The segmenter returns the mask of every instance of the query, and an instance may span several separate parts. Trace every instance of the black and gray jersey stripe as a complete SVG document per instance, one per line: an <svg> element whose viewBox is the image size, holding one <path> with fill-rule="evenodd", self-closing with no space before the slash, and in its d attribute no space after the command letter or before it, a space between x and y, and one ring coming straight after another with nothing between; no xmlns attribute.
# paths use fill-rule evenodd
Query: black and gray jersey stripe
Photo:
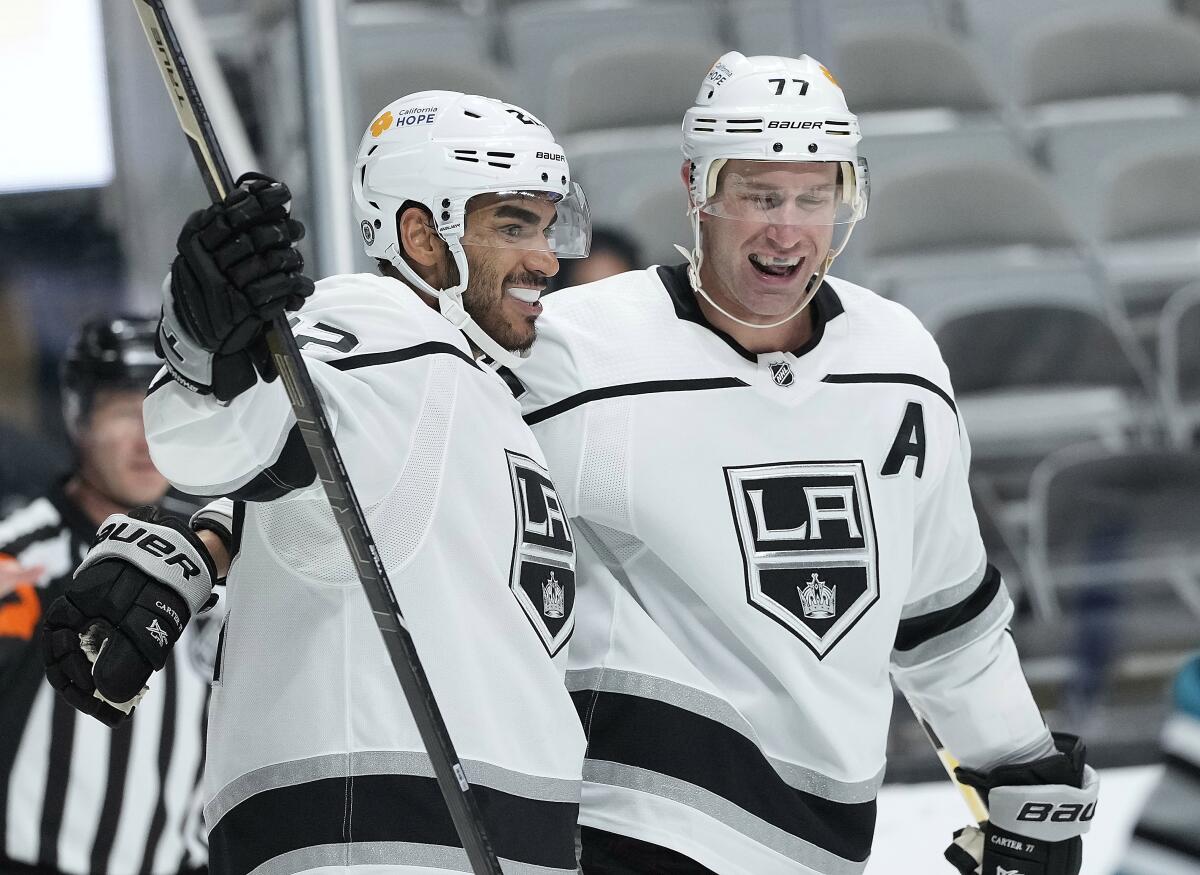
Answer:
<svg viewBox="0 0 1200 875"><path fill-rule="evenodd" d="M992 564L984 564L972 577L960 584L940 591L918 602L907 605L901 614L892 655L892 667L903 669L926 663L959 649L984 634L1011 608L1011 601L998 570Z"/></svg>
<svg viewBox="0 0 1200 875"><path fill-rule="evenodd" d="M30 635L0 635L0 871L29 865L50 872L162 875L204 865L207 856L199 814L197 786L203 758L203 723L207 685L193 668L184 646L150 682L151 690L139 706L135 719L114 730L73 710L45 681L42 664L40 616ZM32 601L39 614L62 592L89 545L95 528L57 489L49 497L37 499L0 520L0 550L25 564L46 566L46 577ZM0 611L14 608L18 601L12 595L0 601Z"/></svg>
<svg viewBox="0 0 1200 875"><path fill-rule="evenodd" d="M206 806L205 815L211 826L211 871L223 875L244 875L256 871L292 872L328 866L405 864L441 870L465 870L469 864L439 791L429 759L423 752L377 750L326 755L260 768L223 788ZM467 760L461 762L479 805L485 828L506 872L546 875L576 871L575 847L571 838L578 815L579 782L513 772L484 762Z"/></svg>
<svg viewBox="0 0 1200 875"><path fill-rule="evenodd" d="M876 816L876 796L883 777L882 770L870 780L850 783L765 755L753 729L727 702L665 679L607 668L567 672L567 685L589 738L584 770L585 782L637 790L684 804L813 870L848 875L862 871L870 851Z"/></svg>

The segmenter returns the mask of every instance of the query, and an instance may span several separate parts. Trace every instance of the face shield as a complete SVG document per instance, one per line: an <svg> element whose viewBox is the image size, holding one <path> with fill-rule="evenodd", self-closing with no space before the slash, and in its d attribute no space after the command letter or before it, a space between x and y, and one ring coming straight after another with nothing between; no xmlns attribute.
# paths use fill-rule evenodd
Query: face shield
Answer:
<svg viewBox="0 0 1200 875"><path fill-rule="evenodd" d="M487 193L473 196L467 201L465 209L465 229L460 241L467 246L481 246L500 249L536 250L553 253L558 259L587 257L591 236L591 221L587 201L582 189L576 182L570 182L566 196L555 192L520 190Z"/></svg>
<svg viewBox="0 0 1200 875"><path fill-rule="evenodd" d="M855 186L853 166L842 162L761 162L739 161L722 167L715 194L698 209L707 216L736 223L739 236L751 236L763 230L780 239L813 238L819 248L836 255L845 243L854 224L865 214L867 197L865 185Z"/></svg>

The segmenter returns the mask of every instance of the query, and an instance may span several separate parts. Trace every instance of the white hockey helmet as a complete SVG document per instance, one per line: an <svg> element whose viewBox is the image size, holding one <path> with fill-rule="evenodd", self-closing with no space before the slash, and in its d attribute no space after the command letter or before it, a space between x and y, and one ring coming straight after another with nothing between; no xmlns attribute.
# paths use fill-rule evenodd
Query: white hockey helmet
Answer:
<svg viewBox="0 0 1200 875"><path fill-rule="evenodd" d="M694 289L726 316L748 327L772 328L794 318L815 294L831 264L844 247L857 221L865 216L869 197L869 179L866 160L856 153L861 136L856 116L848 110L843 92L831 73L821 64L806 54L798 58L771 56L744 57L740 52L728 52L716 61L703 80L694 105L685 115L683 126L683 156L691 162L689 185L689 212L695 243L691 253L679 246L687 261ZM767 326L742 321L721 309L702 289L699 274L703 258L699 213L771 224L797 222L833 225L833 241L826 259L811 278L808 292L792 314ZM721 168L731 158L769 162L838 162L840 171L834 201L827 210L819 210L806 217L785 216L768 204L749 214L732 193L717 190Z"/></svg>
<svg viewBox="0 0 1200 875"><path fill-rule="evenodd" d="M572 181L565 154L543 123L527 111L491 98L448 91L426 91L407 95L384 108L369 125L360 143L352 180L355 218L368 256L389 261L413 287L437 298L440 312L488 355L500 363L514 368L526 354L507 350L485 333L463 308L462 295L468 283L468 265L462 243L548 250L561 258L586 256L590 243L590 217L584 192ZM513 240L464 239L469 200L484 193L541 198L556 205L557 218L549 232ZM409 200L429 210L437 233L446 243L457 268L458 284L446 289L433 289L405 262L397 234L397 212Z"/></svg>

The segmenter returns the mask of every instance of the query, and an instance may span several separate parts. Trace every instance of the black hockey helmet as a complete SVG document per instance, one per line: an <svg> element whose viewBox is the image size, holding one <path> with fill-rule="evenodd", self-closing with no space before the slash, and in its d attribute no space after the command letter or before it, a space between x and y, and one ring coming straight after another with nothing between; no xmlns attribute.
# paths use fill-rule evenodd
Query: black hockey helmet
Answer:
<svg viewBox="0 0 1200 875"><path fill-rule="evenodd" d="M162 364L155 351L157 319L135 316L98 317L84 323L72 338L60 367L60 379L64 419L69 433L74 438L89 412L97 389L146 389Z"/></svg>

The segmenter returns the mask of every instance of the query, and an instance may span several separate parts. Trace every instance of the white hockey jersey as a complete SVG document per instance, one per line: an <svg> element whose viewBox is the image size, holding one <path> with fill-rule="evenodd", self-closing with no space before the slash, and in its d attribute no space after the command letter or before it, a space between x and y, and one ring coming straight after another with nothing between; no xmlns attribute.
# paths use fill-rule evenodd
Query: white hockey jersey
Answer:
<svg viewBox="0 0 1200 875"><path fill-rule="evenodd" d="M572 872L584 737L563 682L565 646L574 624L574 541L539 448L506 384L491 370L478 366L463 335L398 281L368 274L323 279L298 315L294 330L459 756L476 793L492 843L508 872ZM225 406L167 380L157 381L146 401L146 432L156 466L184 492L240 498L234 522L235 558L228 577L228 617L213 692L205 783L212 869L217 873L288 873L328 866L368 865L396 872L465 871L467 862L435 783L429 762L320 484L312 482L312 471L281 383L260 383Z"/></svg>
<svg viewBox="0 0 1200 875"><path fill-rule="evenodd" d="M863 871L870 849L895 677L959 758L978 766L1051 749L1049 736L1025 684L1006 625L1013 609L999 576L986 560L967 487L968 447L944 365L932 339L908 311L862 288L830 278L815 297L815 335L795 353L751 354L703 320L682 267L633 272L556 294L547 301L533 355L517 374L526 391L519 397L580 537L578 618L567 680L589 737L580 823L671 848L720 873L849 875ZM589 563L592 548L604 565Z"/></svg>

